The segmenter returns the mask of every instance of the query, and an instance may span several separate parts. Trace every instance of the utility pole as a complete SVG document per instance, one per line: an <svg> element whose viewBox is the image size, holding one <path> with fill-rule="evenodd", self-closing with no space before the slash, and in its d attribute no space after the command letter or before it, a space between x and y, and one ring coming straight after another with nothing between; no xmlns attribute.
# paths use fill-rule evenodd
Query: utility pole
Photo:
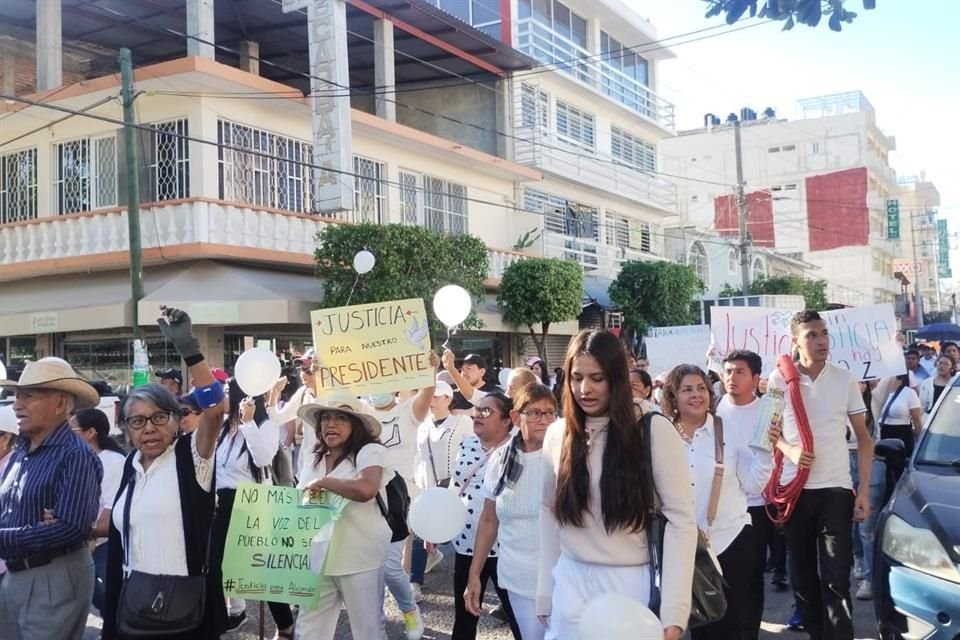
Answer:
<svg viewBox="0 0 960 640"><path fill-rule="evenodd" d="M737 118L734 122L735 151L737 180L735 196L738 210L739 230L739 245L741 276L741 285L742 295L746 296L750 294L750 269L751 265L750 254L750 241L747 228L747 204L744 189L744 184L742 160L741 133L741 121Z"/></svg>
<svg viewBox="0 0 960 640"><path fill-rule="evenodd" d="M124 126L124 148L126 159L126 175L131 288L132 288L132 306L133 336L136 341L142 337L138 315L138 305L143 296L142 250L141 246L140 221L139 166L136 142L139 138L139 130L136 125L134 106L132 57L130 49L122 48L119 55L121 74L121 95Z"/></svg>
<svg viewBox="0 0 960 640"><path fill-rule="evenodd" d="M914 299L917 329L924 327L923 312L923 302L920 290L920 277L919 272L920 268L917 255L917 243L915 215L910 215L911 241L913 257L914 273L913 272L914 279L913 283L914 289Z"/></svg>

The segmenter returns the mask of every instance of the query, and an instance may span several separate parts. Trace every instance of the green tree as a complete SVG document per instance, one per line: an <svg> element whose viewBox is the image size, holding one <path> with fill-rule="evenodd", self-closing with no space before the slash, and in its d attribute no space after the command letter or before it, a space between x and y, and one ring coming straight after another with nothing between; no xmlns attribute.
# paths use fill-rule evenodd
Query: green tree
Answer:
<svg viewBox="0 0 960 640"><path fill-rule="evenodd" d="M612 302L622 310L626 327L636 335L644 335L650 327L684 325L695 321L691 312L691 304L704 289L704 285L691 266L662 261L653 262L629 261L623 265L617 279L608 287Z"/></svg>
<svg viewBox="0 0 960 640"><path fill-rule="evenodd" d="M545 343L551 324L576 319L581 313L584 293L582 271L578 264L558 259L537 258L518 261L506 269L501 280L497 301L506 322L514 325L527 327L541 359L548 371Z"/></svg>
<svg viewBox="0 0 960 640"><path fill-rule="evenodd" d="M324 281L324 308L344 306L349 299L351 305L420 297L425 301L432 336L444 336L447 330L436 318L432 309L432 297L441 286L456 284L469 291L476 304L483 300L484 282L488 276L489 262L486 245L477 238L467 235L445 235L416 226L365 224L329 224L316 235L318 247L315 253L318 277ZM365 248L374 254L376 263L372 271L358 278L352 266L355 254ZM482 324L474 310L462 326L466 328L480 328Z"/></svg>
<svg viewBox="0 0 960 640"><path fill-rule="evenodd" d="M750 284L750 295L800 295L804 297L805 308L818 311L827 309L828 303L826 292L827 281L814 279L804 279L793 274L789 275L768 277L764 276L759 277ZM731 297L743 295L741 289L732 287L727 283L718 297Z"/></svg>
<svg viewBox="0 0 960 640"><path fill-rule="evenodd" d="M848 0L703 0L708 4L707 19L724 13L727 24L732 25L745 16L756 17L784 22L783 31L790 30L798 23L813 27L818 26L824 16L828 16L828 24L830 29L837 32L841 31L843 23L851 24L858 14L844 7ZM876 0L862 0L862 5L867 11L875 8Z"/></svg>

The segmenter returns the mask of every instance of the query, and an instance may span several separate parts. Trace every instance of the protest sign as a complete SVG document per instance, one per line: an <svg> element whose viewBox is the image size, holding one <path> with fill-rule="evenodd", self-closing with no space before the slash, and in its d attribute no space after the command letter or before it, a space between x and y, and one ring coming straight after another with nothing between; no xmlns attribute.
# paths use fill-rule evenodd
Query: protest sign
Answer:
<svg viewBox="0 0 960 640"><path fill-rule="evenodd" d="M897 328L892 305L880 304L820 312L830 333L830 350L829 361L853 372L862 380L866 380L903 374L906 370L901 346L897 341ZM767 308L735 307L716 308L712 310L712 329L717 350L722 356L734 349L746 349L758 353L763 360L763 375L767 375L776 365L779 355L791 353L792 347L790 321L794 312Z"/></svg>
<svg viewBox="0 0 960 640"><path fill-rule="evenodd" d="M658 373L667 372L679 364L693 364L706 369L708 351L711 339L710 327L706 325L658 327L649 330L644 342L646 346L646 352L652 371Z"/></svg>
<svg viewBox="0 0 960 640"><path fill-rule="evenodd" d="M310 606L316 602L317 574L311 570L312 539L323 527L332 526L348 501L335 494L324 492L324 499L302 504L303 492L294 488L244 483L238 487L227 537L222 568L224 593L231 597Z"/></svg>
<svg viewBox="0 0 960 640"><path fill-rule="evenodd" d="M318 310L310 314L317 360L316 384L318 396L346 388L353 395L368 395L414 389L434 385L436 373L430 363L430 336L426 312L422 299L403 300Z"/></svg>

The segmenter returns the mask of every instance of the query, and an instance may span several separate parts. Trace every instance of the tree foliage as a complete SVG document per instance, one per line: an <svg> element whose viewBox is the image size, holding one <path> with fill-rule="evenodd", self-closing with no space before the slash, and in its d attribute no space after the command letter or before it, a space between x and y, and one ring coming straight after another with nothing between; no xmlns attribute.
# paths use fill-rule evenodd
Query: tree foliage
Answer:
<svg viewBox="0 0 960 640"><path fill-rule="evenodd" d="M622 267L617 279L610 285L609 292L612 302L622 310L627 327L639 335L644 335L649 327L684 325L693 322L691 306L697 295L703 292L704 286L693 267L664 261L651 262L628 261Z"/></svg>
<svg viewBox="0 0 960 640"><path fill-rule="evenodd" d="M317 234L318 247L315 253L318 275L324 282L324 308L343 306L350 300L350 305L420 297L425 301L432 336L445 335L446 330L433 313L432 300L435 293L442 286L455 283L467 290L478 304L484 295L484 281L488 276L489 262L486 245L480 240L470 235L445 235L416 226L367 224L329 224ZM355 254L365 248L374 254L376 263L372 271L358 278L352 266ZM473 310L463 328L480 328L482 324ZM356 279L356 288L350 297Z"/></svg>
<svg viewBox="0 0 960 640"><path fill-rule="evenodd" d="M704 0L708 5L707 18L711 18L724 12L726 23L732 25L745 16L756 17L784 22L783 31L791 30L797 23L813 27L818 26L824 16L828 16L828 24L830 29L837 32L841 31L843 23L850 24L857 17L856 13L846 8L844 4L850 0ZM862 0L863 9L875 9L876 0Z"/></svg>
<svg viewBox="0 0 960 640"><path fill-rule="evenodd" d="M750 295L800 295L804 297L805 308L818 311L827 309L828 303L826 292L827 283L823 280L805 279L795 275L772 276L760 276L750 284ZM726 284L718 297L733 297L743 295L741 289L736 289Z"/></svg>
<svg viewBox="0 0 960 640"><path fill-rule="evenodd" d="M538 258L518 261L506 269L501 280L497 301L506 322L519 326L526 326L537 349L540 359L547 365L545 342L551 324L576 319L581 312L584 293L582 271L578 264L558 259Z"/></svg>

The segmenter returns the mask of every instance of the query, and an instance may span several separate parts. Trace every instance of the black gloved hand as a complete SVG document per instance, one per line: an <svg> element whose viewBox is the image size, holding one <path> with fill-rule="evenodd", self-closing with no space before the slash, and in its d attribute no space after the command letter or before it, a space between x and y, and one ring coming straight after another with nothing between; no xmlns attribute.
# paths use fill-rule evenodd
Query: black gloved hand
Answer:
<svg viewBox="0 0 960 640"><path fill-rule="evenodd" d="M159 328L164 336L171 341L183 359L188 361L202 355L199 343L192 330L192 322L188 314L181 310L161 305L161 316L158 320Z"/></svg>

